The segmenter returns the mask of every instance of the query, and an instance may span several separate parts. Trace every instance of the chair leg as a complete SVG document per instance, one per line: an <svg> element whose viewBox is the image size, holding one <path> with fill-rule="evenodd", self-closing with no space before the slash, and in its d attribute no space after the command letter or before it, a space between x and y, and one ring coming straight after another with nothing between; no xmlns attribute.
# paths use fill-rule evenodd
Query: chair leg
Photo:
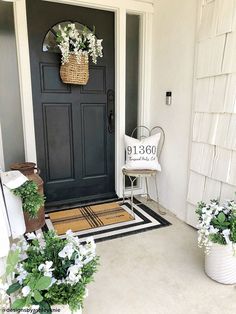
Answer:
<svg viewBox="0 0 236 314"><path fill-rule="evenodd" d="M147 201L151 201L151 198L149 194L148 185L148 179L149 178L145 177L146 189Z"/></svg>
<svg viewBox="0 0 236 314"><path fill-rule="evenodd" d="M132 216L134 217L133 202L133 192L134 184L134 180L131 179L131 178L130 176L131 185L131 206Z"/></svg>
<svg viewBox="0 0 236 314"><path fill-rule="evenodd" d="M154 178L155 180L156 193L157 199L157 208L158 212L162 215L165 215L166 213L166 212L161 210L159 202L159 196L157 182L157 176L156 174Z"/></svg>
<svg viewBox="0 0 236 314"><path fill-rule="evenodd" d="M125 201L125 175L123 172L123 205Z"/></svg>

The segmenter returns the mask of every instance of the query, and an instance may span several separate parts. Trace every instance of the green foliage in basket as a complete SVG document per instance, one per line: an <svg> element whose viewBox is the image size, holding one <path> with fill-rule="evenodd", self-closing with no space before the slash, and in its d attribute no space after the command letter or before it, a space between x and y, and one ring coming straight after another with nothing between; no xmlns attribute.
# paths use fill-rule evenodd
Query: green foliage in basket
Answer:
<svg viewBox="0 0 236 314"><path fill-rule="evenodd" d="M66 235L66 239L59 238L52 230L46 233L37 235L33 233L27 234L30 244L23 240L19 241L18 243L13 245L8 257L5 278L9 277L13 278L12 283L6 287L6 294L10 295L14 292L15 300L10 308L17 310L24 308L38 309L40 314L47 313L51 313L51 305L69 305L71 311L78 311L83 305L83 301L87 294L87 284L93 280L93 274L97 271L98 261L95 251L96 246L93 239L89 238L83 243L69 230Z"/></svg>
<svg viewBox="0 0 236 314"><path fill-rule="evenodd" d="M30 180L28 180L23 184L19 187L12 190L14 194L15 195L20 197L22 201L22 205L24 212L28 213L30 218L36 218L39 210L44 204L44 199L43 195L39 194L37 185L34 181Z"/></svg>

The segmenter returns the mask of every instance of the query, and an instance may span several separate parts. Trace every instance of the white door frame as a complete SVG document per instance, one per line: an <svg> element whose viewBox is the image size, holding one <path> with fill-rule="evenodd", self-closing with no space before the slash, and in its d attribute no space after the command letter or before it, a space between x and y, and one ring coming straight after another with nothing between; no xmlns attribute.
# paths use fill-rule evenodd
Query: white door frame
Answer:
<svg viewBox="0 0 236 314"><path fill-rule="evenodd" d="M124 144L123 137L125 133L125 98L126 76L126 14L131 13L137 14L141 16L140 64L139 95L139 124L149 126L150 97L151 85L151 56L153 4L135 0L43 0L48 1L88 7L112 11L115 13L115 93L116 97L115 101L116 105L115 112L116 112L115 119L116 128L115 137L115 186L117 195L121 197L123 183L121 169L124 163ZM22 114L24 139L25 157L26 161L30 161L37 162L36 153L35 135L33 111L32 88L31 81L30 62L26 10L26 5L25 0L17 0L14 4L14 13L18 63L19 69L19 74ZM137 188L136 193L141 193L143 189Z"/></svg>

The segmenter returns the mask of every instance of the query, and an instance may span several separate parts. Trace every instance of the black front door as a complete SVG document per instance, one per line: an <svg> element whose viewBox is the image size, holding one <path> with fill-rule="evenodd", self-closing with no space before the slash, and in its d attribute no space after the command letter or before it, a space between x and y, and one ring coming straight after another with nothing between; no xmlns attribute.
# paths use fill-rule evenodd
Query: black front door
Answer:
<svg viewBox="0 0 236 314"><path fill-rule="evenodd" d="M115 197L114 175L115 145L114 125L111 120L114 109L114 13L105 11L38 0L26 0L31 69L37 156L38 165L45 183L45 192L48 204L58 204ZM77 22L91 29L95 26L97 37L103 39L103 58L98 59L97 65L90 64L90 78L88 84L84 86L63 84L59 76L60 61L61 55L50 48L50 30L56 25L65 22ZM46 40L49 47L48 51L44 48ZM45 39L47 33L49 36Z"/></svg>

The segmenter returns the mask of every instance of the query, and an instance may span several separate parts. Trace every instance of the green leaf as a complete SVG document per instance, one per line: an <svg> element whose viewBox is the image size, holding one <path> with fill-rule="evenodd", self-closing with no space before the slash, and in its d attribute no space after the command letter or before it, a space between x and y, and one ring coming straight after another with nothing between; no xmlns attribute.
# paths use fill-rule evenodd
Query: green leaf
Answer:
<svg viewBox="0 0 236 314"><path fill-rule="evenodd" d="M21 286L19 283L20 282L15 282L17 283L14 283L11 285L9 287L6 292L7 292L8 296L9 295L12 293L13 293L18 290Z"/></svg>
<svg viewBox="0 0 236 314"><path fill-rule="evenodd" d="M40 314L51 314L52 312L50 305L45 301L43 301L39 303L39 310Z"/></svg>
<svg viewBox="0 0 236 314"><path fill-rule="evenodd" d="M224 222L226 218L224 213L222 212L220 213L219 214L217 218L218 220L221 224L224 223Z"/></svg>
<svg viewBox="0 0 236 314"><path fill-rule="evenodd" d="M43 290L48 288L51 283L51 278L46 276L44 276L40 278L37 282L35 286L36 289L39 290Z"/></svg>
<svg viewBox="0 0 236 314"><path fill-rule="evenodd" d="M40 294L38 290L35 290L34 293L34 299L38 302L40 303L43 299L42 295Z"/></svg>
<svg viewBox="0 0 236 314"><path fill-rule="evenodd" d="M18 250L14 250L16 251L10 251L8 255L7 260L6 275L8 275L14 271L15 267L17 264L19 260L19 255L20 251Z"/></svg>
<svg viewBox="0 0 236 314"><path fill-rule="evenodd" d="M12 309L21 309L25 306L26 302L26 298L21 298L23 299L18 299L14 301L12 305Z"/></svg>

